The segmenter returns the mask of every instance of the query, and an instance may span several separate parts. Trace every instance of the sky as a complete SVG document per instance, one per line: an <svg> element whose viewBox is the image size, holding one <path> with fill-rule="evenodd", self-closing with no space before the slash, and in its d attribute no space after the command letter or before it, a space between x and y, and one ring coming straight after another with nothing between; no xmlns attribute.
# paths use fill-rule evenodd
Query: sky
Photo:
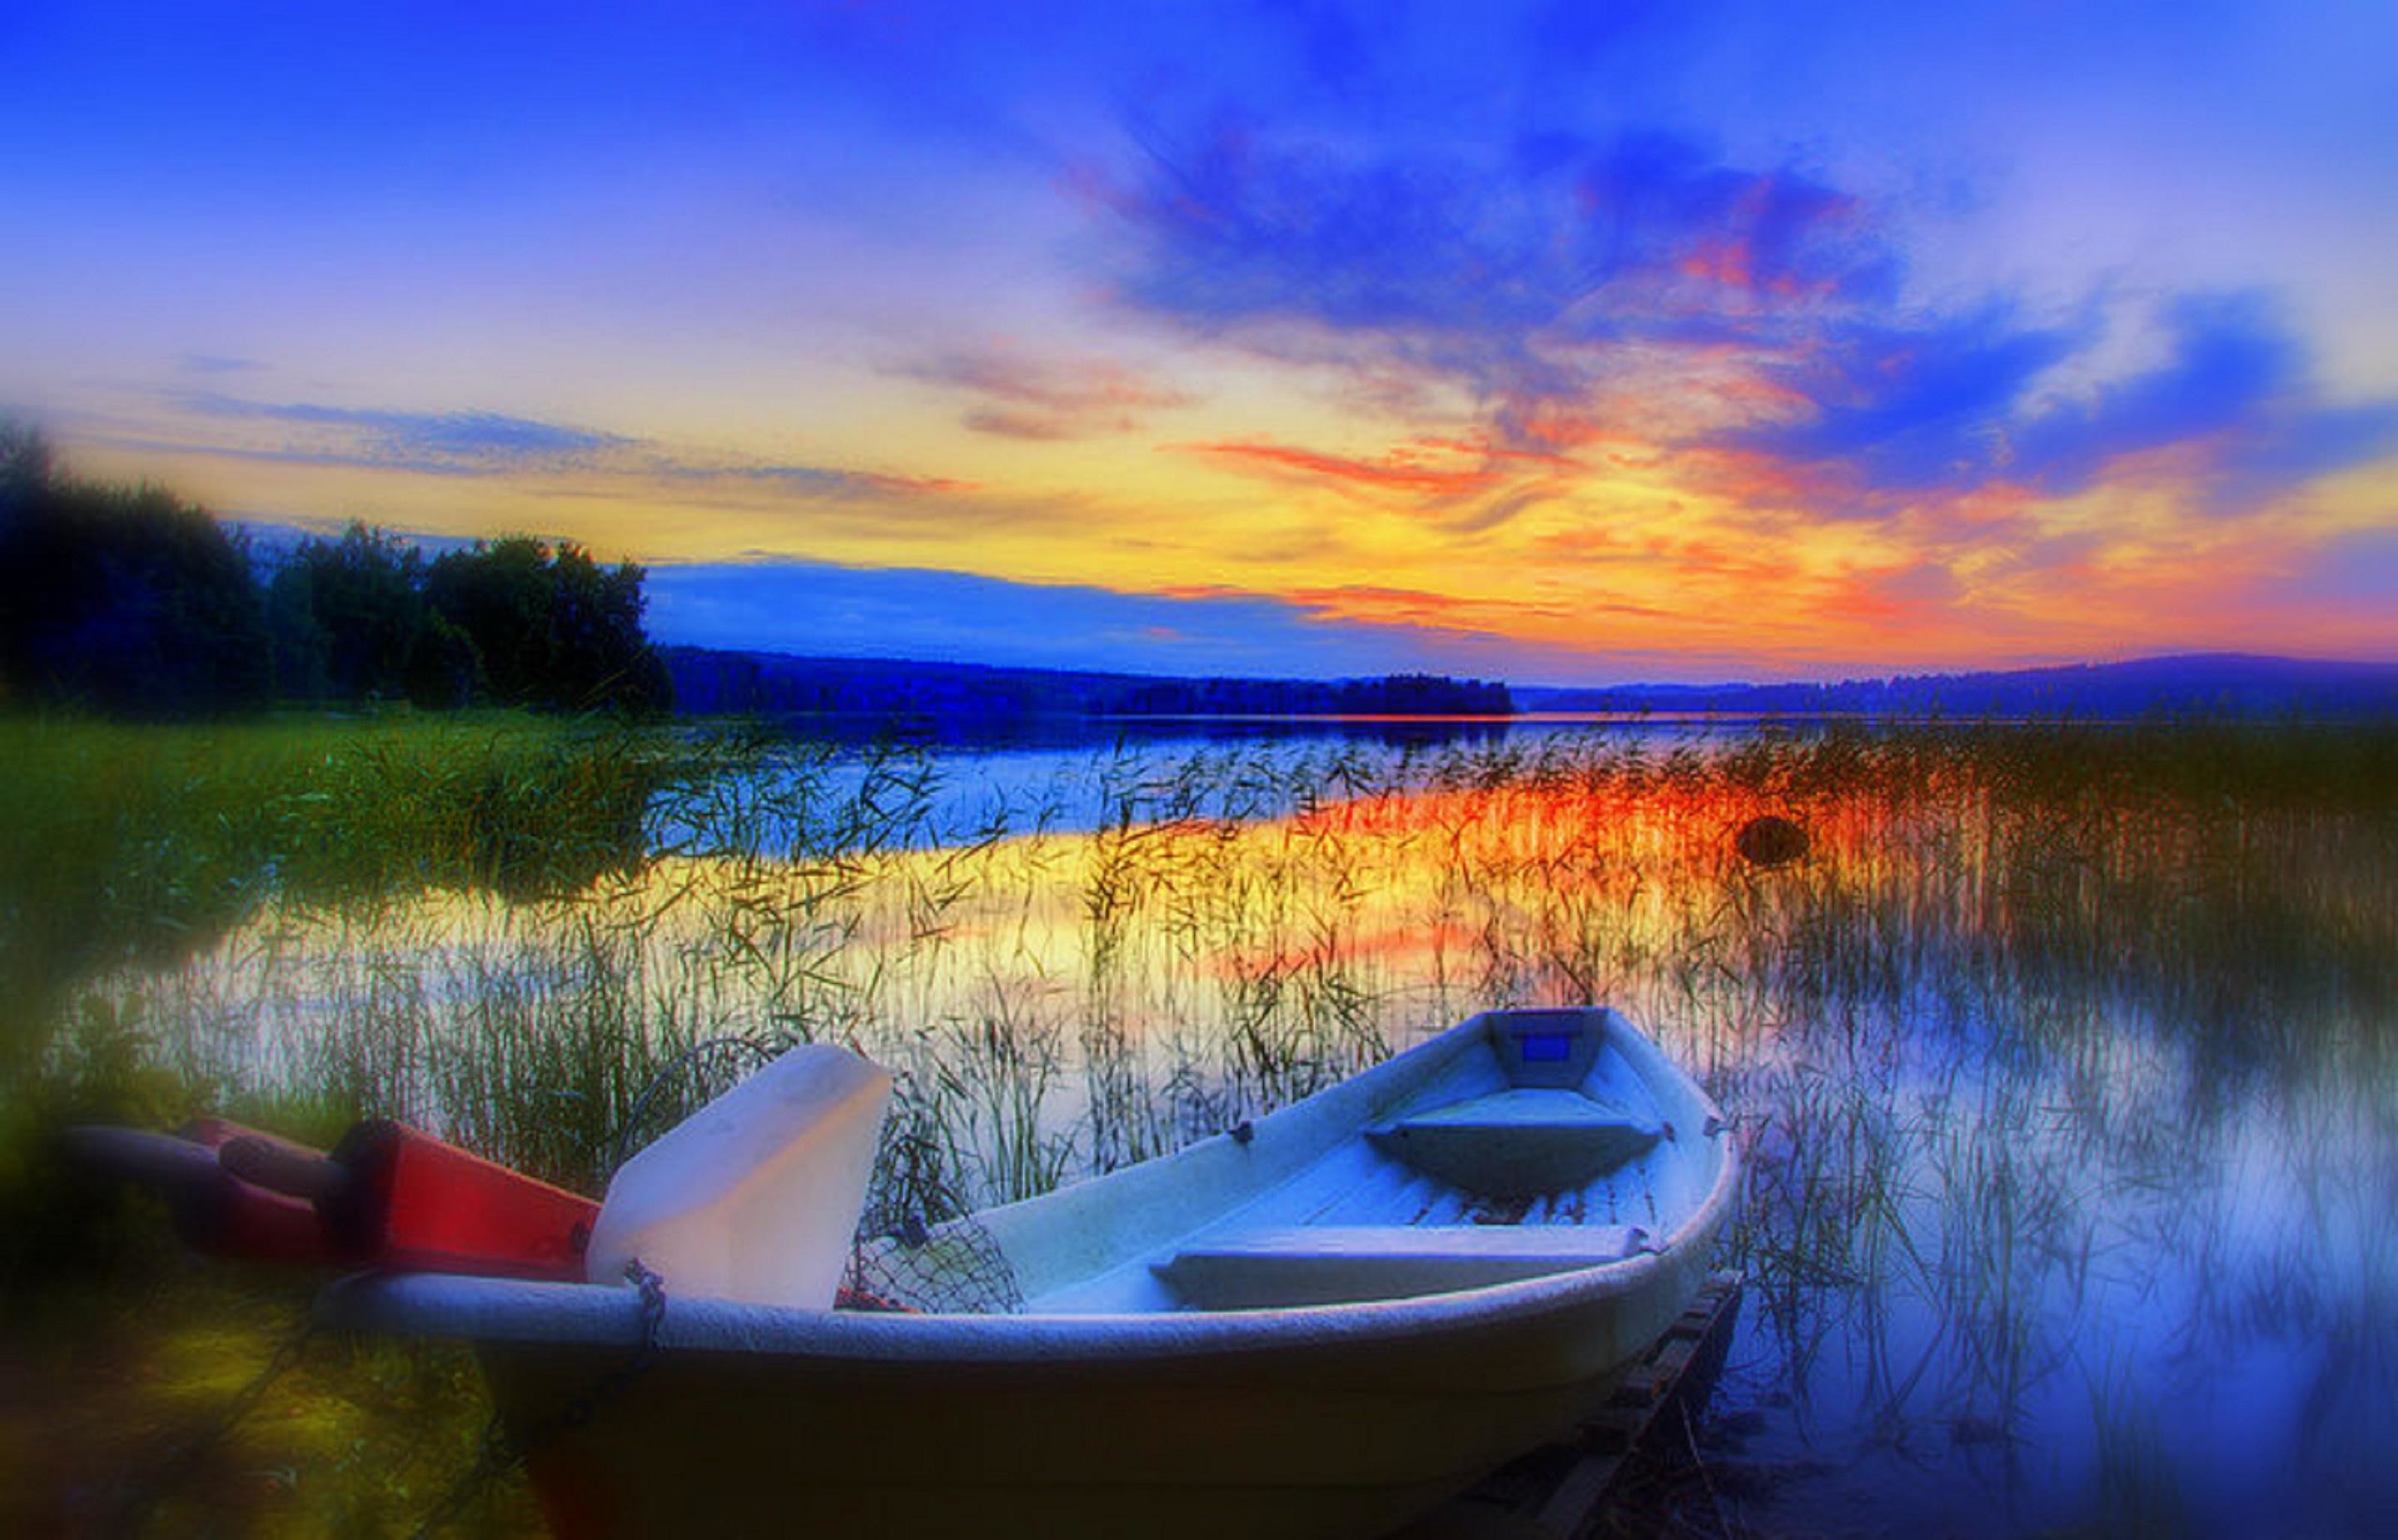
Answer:
<svg viewBox="0 0 2398 1540"><path fill-rule="evenodd" d="M1682 0L1529 4L978 4L112 6L15 0L0 10L0 413L41 426L74 474L161 482L249 527L335 530L352 519L436 540L530 532L645 566L653 635L698 645L1052 666L1318 676L1427 670L1532 683L1818 678L2220 650L2398 660L2398 7L2374 3L1950 4Z"/></svg>

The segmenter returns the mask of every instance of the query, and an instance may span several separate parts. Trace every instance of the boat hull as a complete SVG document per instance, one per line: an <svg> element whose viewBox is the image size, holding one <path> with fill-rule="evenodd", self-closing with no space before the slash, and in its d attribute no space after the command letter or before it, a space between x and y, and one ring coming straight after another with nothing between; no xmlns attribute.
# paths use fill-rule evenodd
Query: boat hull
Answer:
<svg viewBox="0 0 2398 1540"><path fill-rule="evenodd" d="M626 1360L624 1352L577 1344L484 1344L483 1364L513 1434L537 1442L528 1465L554 1531L575 1539L696 1533L1042 1536L1371 1536L1386 1533L1518 1453L1561 1432L1607 1396L1704 1282L1697 1246L1686 1264L1661 1259L1633 1288L1593 1290L1428 1324L1413 1320L1297 1346L1277 1333L1250 1348L1212 1341L1192 1348L962 1362L871 1354L665 1350L578 1426L544 1433Z"/></svg>

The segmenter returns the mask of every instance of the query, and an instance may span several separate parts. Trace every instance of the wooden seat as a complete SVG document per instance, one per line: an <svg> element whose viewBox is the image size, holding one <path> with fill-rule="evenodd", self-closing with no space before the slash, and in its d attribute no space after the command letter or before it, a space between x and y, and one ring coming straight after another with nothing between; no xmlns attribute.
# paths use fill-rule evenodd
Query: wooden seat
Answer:
<svg viewBox="0 0 2398 1540"><path fill-rule="evenodd" d="M1615 1262L1637 1251L1646 1236L1631 1225L1293 1225L1253 1228L1203 1239L1152 1269L1189 1305L1204 1309L1267 1308L1411 1296L1484 1287Z"/></svg>
<svg viewBox="0 0 2398 1540"><path fill-rule="evenodd" d="M1570 1090L1519 1088L1423 1112L1367 1132L1375 1148L1421 1172L1478 1195L1498 1198L1526 1198L1576 1189L1647 1153L1664 1133L1661 1125L1633 1117Z"/></svg>

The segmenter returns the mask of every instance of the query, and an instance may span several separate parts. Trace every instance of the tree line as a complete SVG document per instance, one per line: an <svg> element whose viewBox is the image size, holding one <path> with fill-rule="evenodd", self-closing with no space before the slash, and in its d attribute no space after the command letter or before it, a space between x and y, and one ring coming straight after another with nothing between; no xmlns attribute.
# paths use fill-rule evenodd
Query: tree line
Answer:
<svg viewBox="0 0 2398 1540"><path fill-rule="evenodd" d="M65 704L133 716L189 716L255 708L275 702L323 703L404 700L432 709L486 703L562 710L663 711L672 703L669 678L642 630L644 570L632 562L606 569L577 545L514 536L427 556L409 541L354 523L340 538L311 537L264 561L206 511L158 487L96 484L63 475L38 434L0 424L0 700Z"/></svg>
<svg viewBox="0 0 2398 1540"><path fill-rule="evenodd" d="M918 716L949 722L1028 725L1061 717L1371 716L1504 716L1516 708L1504 683L1416 675L1325 681L1291 679L1181 678L903 660L825 658L670 648L664 649L679 710L696 715L731 714Z"/></svg>
<svg viewBox="0 0 2398 1540"><path fill-rule="evenodd" d="M1187 716L1508 716L1516 709L1508 687L1500 682L1413 674L1329 681L1202 678L1155 680L1132 689L1109 705L1110 714Z"/></svg>

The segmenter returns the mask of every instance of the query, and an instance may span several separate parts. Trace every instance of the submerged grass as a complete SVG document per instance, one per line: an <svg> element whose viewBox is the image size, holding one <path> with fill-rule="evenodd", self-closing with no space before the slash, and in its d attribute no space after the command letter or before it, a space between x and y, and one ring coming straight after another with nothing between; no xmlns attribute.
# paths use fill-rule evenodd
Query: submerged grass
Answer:
<svg viewBox="0 0 2398 1540"><path fill-rule="evenodd" d="M2235 1223L2263 1127L2325 1125L2346 1159L2398 1172L2398 729L2171 724L1773 731L1670 744L1594 735L1410 752L1264 748L1100 757L1089 804L994 802L967 828L937 812L963 762L745 737L669 738L502 718L145 730L20 720L0 725L0 758L23 786L5 860L5 970L24 1104L154 1120L214 1099L307 1132L370 1112L424 1121L494 1157L596 1191L626 1129L662 1128L783 1042L852 1042L898 1072L869 1228L939 1219L1152 1155L1308 1093L1482 1006L1609 1000L1651 1024L1748 1130L1752 1193L1731 1246L1757 1289L1750 1338L1806 1428L1922 1461L1963 1460L2014 1484L2107 1320L2166 1258L2205 1257L2203 1292L2172 1306L2215 1332L2317 1310L2385 1338L2391 1261L2372 1251L2299 1275L2264 1262ZM2168 1513L2141 1383L2108 1380L2090 1493L2108 1513ZM1736 830L1767 812L1805 828L1807 858L1762 870L1735 852Z"/></svg>

